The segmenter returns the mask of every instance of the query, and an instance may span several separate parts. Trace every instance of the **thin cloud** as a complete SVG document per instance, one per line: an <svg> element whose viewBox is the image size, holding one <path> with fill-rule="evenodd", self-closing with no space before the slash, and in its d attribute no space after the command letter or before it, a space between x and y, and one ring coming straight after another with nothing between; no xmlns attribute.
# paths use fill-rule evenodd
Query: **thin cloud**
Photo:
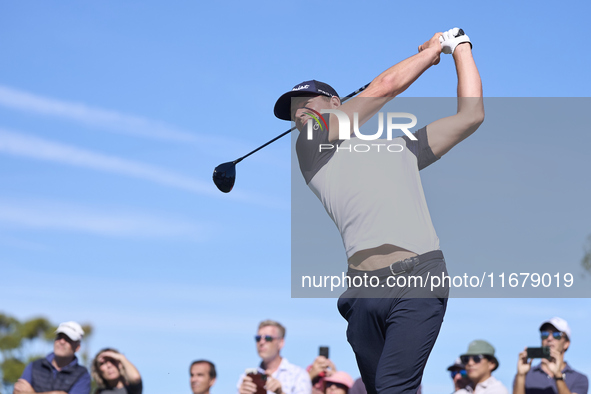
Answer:
<svg viewBox="0 0 591 394"><path fill-rule="evenodd" d="M194 142L201 141L205 138L178 129L164 123L136 116L125 114L115 111L98 108L79 103L64 101L41 96L0 85L0 105L13 109L45 115L64 118L89 125L118 131L149 138L182 142Z"/></svg>
<svg viewBox="0 0 591 394"><path fill-rule="evenodd" d="M174 142L189 143L210 154L218 152L229 157L241 155L251 150L257 146L257 142L244 141L234 138L228 138L217 135L199 134L184 130L166 123L146 118L91 106L81 103L66 101L42 96L5 86L0 84L0 106L24 112L65 119L83 124L98 129L117 132L144 138ZM285 162L280 155L267 153L263 155L256 155L253 160L265 163L271 163L275 166L282 166Z"/></svg>
<svg viewBox="0 0 591 394"><path fill-rule="evenodd" d="M8 154L42 160L55 162L125 175L150 181L200 194L214 194L213 187L209 184L150 165L90 151L46 140L36 137L13 132L0 128L0 151Z"/></svg>
<svg viewBox="0 0 591 394"><path fill-rule="evenodd" d="M20 201L0 200L0 224L31 229L42 229L71 231L111 237L185 239L198 240L202 238L205 230L196 224L149 215L135 213L106 211L99 209L76 206L69 204L41 201Z"/></svg>
<svg viewBox="0 0 591 394"><path fill-rule="evenodd" d="M248 193L236 191L229 195L222 194L214 186L212 181L205 182L166 170L152 165L94 152L79 148L0 128L0 153L29 158L60 163L74 166L88 168L146 180L166 186L212 197L249 202L269 207L286 208L286 204L280 201L276 201L268 197L254 193Z"/></svg>

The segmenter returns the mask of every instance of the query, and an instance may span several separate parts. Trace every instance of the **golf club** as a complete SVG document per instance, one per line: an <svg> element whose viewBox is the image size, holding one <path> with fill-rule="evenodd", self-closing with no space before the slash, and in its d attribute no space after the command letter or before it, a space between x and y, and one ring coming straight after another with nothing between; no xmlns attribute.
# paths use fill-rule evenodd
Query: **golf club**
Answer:
<svg viewBox="0 0 591 394"><path fill-rule="evenodd" d="M219 165L214 169L213 176L213 181L219 190L225 193L227 193L231 191L234 185L236 176L236 164L237 164L249 156L277 140L288 134L295 129L295 126L271 140L247 154L231 162L227 162ZM346 96L340 99L342 103L366 89L369 83Z"/></svg>

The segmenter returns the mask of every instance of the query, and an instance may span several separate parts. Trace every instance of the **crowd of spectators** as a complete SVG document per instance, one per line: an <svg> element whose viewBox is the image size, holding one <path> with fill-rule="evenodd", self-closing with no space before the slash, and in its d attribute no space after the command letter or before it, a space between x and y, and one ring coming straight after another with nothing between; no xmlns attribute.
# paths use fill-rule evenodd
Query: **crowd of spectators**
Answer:
<svg viewBox="0 0 591 394"><path fill-rule="evenodd" d="M120 352L111 348L105 348L98 352L91 364L91 372L78 363L76 355L84 335L83 329L77 322L64 322L57 329L52 353L27 365L21 377L14 385L14 394L36 393L59 394L91 394L91 381L95 381L93 394L141 394L143 389L141 376L137 368ZM238 394L363 394L368 393L360 377L355 381L348 373L338 370L336 365L328 356L328 348L322 347L318 355L306 369L290 363L281 353L285 343L286 328L278 322L270 320L260 322L255 339L257 352L261 360L258 368L248 369L238 378L237 389ZM554 317L540 324L541 348L526 348L518 354L516 373L512 388L512 394L588 394L588 378L565 361L565 354L571 344L572 333L569 324L563 319ZM467 351L462 354L447 368L451 376L454 394L508 394L510 390L494 377L493 372L500 366L493 345L481 338L469 343ZM201 359L191 363L189 369L191 390L193 394L209 394L216 381L217 375L215 365L210 361ZM532 366L533 358L540 358L540 364Z"/></svg>
<svg viewBox="0 0 591 394"><path fill-rule="evenodd" d="M563 318L555 317L543 322L539 328L541 340L541 348L526 348L518 354L516 373L513 383L512 394L588 394L588 380L587 376L576 371L564 359L565 353L570 346L572 335L571 328ZM488 342L484 340L474 340L469 344L468 349L452 366L448 367L454 384L454 394L509 394L509 389L491 375L499 366L499 362L495 355L495 348ZM538 365L532 366L532 361L537 358L541 359Z"/></svg>
<svg viewBox="0 0 591 394"><path fill-rule="evenodd" d="M96 387L93 394L142 394L142 380L139 371L126 357L115 349L107 348L98 352L91 365L91 374L88 372L87 368L79 364L76 354L80 349L84 333L82 327L76 322L71 321L59 324L53 344L53 351L45 357L34 361L26 366L21 377L14 385L14 394L37 393L60 394L89 394L91 390L91 375Z"/></svg>

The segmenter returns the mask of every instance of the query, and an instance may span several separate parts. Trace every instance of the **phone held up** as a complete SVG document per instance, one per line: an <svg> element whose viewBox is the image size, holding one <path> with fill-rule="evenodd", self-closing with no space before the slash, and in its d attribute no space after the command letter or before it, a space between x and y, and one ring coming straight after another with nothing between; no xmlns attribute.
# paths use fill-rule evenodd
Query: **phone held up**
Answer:
<svg viewBox="0 0 591 394"><path fill-rule="evenodd" d="M548 347L528 347L527 350L527 357L528 359L539 358L551 359L550 352L550 348Z"/></svg>
<svg viewBox="0 0 591 394"><path fill-rule="evenodd" d="M257 387L257 392L256 390L255 394L267 394L267 389L266 391L265 386L267 379L267 375L264 373L259 372L257 369L253 368L245 370L247 376L249 376Z"/></svg>
<svg viewBox="0 0 591 394"><path fill-rule="evenodd" d="M327 346L320 346L319 349L319 356L323 356L328 359L329 357L329 347Z"/></svg>

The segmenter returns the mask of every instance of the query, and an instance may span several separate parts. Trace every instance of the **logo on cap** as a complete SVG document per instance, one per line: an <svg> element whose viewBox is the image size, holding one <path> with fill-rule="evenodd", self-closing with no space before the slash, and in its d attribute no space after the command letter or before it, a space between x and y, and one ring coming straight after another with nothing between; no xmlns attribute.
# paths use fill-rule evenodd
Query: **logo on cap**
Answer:
<svg viewBox="0 0 591 394"><path fill-rule="evenodd" d="M293 88L292 91L296 91L304 89L308 89L310 85L300 85L300 86Z"/></svg>
<svg viewBox="0 0 591 394"><path fill-rule="evenodd" d="M315 122L313 126L313 130L318 130L319 127L322 130L328 130L328 129L327 125L324 119L320 113L310 108L306 107L303 108L312 112L312 113L308 112L304 112L304 114L309 116L314 119ZM322 120L322 124L321 122L320 120Z"/></svg>

